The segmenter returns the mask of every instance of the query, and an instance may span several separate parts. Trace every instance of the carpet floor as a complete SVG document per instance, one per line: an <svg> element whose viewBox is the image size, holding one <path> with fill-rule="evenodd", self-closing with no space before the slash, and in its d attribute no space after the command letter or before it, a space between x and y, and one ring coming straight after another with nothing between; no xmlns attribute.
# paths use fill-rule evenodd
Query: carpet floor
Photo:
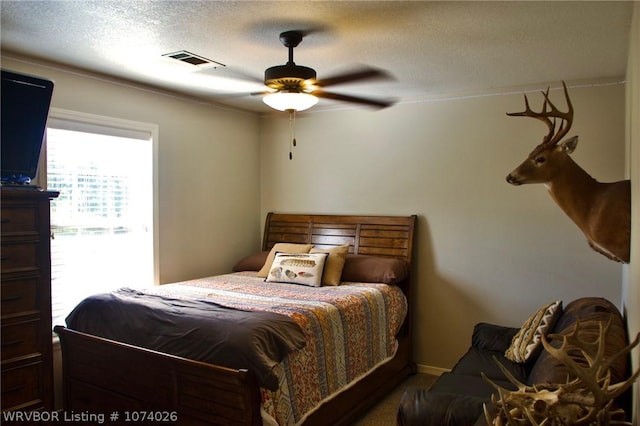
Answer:
<svg viewBox="0 0 640 426"><path fill-rule="evenodd" d="M396 424L396 415L400 399L405 390L410 388L417 387L426 389L430 388L437 378L437 376L419 373L409 377L402 383L395 388L389 395L370 410L366 414L353 424L353 426L392 426Z"/></svg>

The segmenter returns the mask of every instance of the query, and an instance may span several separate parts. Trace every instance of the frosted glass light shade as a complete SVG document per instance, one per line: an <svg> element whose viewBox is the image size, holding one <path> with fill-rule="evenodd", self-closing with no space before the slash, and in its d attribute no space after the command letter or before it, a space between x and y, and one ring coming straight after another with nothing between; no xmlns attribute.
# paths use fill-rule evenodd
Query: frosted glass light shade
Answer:
<svg viewBox="0 0 640 426"><path fill-rule="evenodd" d="M264 96L263 102L272 108L282 111L290 110L303 111L313 106L318 102L318 98L308 93L296 92L278 92Z"/></svg>

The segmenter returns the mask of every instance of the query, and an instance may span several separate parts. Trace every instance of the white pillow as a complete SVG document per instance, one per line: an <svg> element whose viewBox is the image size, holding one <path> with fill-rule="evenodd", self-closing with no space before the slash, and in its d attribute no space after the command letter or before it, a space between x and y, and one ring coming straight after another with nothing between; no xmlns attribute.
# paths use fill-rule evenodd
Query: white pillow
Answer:
<svg viewBox="0 0 640 426"><path fill-rule="evenodd" d="M321 285L322 276L325 263L328 253L276 253L274 259L273 263L265 281L270 282L281 282L299 284L317 287Z"/></svg>
<svg viewBox="0 0 640 426"><path fill-rule="evenodd" d="M276 243L270 251L264 264L256 276L266 278L268 273L271 269L272 264L276 253L278 252L295 253L308 253L313 246L312 244L279 243Z"/></svg>

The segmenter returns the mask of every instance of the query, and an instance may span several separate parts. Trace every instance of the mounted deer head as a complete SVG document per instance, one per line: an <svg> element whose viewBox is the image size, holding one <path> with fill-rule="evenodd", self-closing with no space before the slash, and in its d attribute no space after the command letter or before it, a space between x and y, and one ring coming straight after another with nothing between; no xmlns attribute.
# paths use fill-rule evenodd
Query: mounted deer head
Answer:
<svg viewBox="0 0 640 426"><path fill-rule="evenodd" d="M563 82L564 93L568 110L562 113L549 99L549 90L542 92L544 99L542 110L537 113L530 108L528 99L525 94L525 111L506 114L510 116L531 117L542 121L548 127L548 133L529 155L526 160L507 176L506 181L513 185L536 183L544 183L553 199L584 233L590 246L598 252L615 261L628 263L630 259L630 203L631 193L629 180L607 183L598 182L582 169L570 156L577 146L578 137L574 136L560 143L561 139L569 132L573 119L573 108L565 82Z"/></svg>

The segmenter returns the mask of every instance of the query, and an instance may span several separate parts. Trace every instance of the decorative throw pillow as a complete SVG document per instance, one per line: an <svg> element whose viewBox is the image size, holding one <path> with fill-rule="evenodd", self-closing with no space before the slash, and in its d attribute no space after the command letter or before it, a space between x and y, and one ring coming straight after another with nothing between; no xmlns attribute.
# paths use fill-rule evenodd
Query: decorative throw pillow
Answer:
<svg viewBox="0 0 640 426"><path fill-rule="evenodd" d="M266 278L271 268L276 252L291 253L308 253L313 246L312 244L279 243L276 243L270 251L264 264L256 276Z"/></svg>
<svg viewBox="0 0 640 426"><path fill-rule="evenodd" d="M505 353L505 357L510 360L517 363L525 363L541 349L541 338L549 332L562 313L562 301L556 301L542 307L527 320L513 338L510 346Z"/></svg>
<svg viewBox="0 0 640 426"><path fill-rule="evenodd" d="M322 285L336 286L340 284L342 273L344 266L347 253L349 249L349 244L328 249L311 248L310 253L328 253L328 256L326 260L322 280Z"/></svg>
<svg viewBox="0 0 640 426"><path fill-rule="evenodd" d="M321 285L323 270L328 253L301 253L297 254L287 253L276 253L272 266L266 279L267 282L281 282L299 284L317 287Z"/></svg>

